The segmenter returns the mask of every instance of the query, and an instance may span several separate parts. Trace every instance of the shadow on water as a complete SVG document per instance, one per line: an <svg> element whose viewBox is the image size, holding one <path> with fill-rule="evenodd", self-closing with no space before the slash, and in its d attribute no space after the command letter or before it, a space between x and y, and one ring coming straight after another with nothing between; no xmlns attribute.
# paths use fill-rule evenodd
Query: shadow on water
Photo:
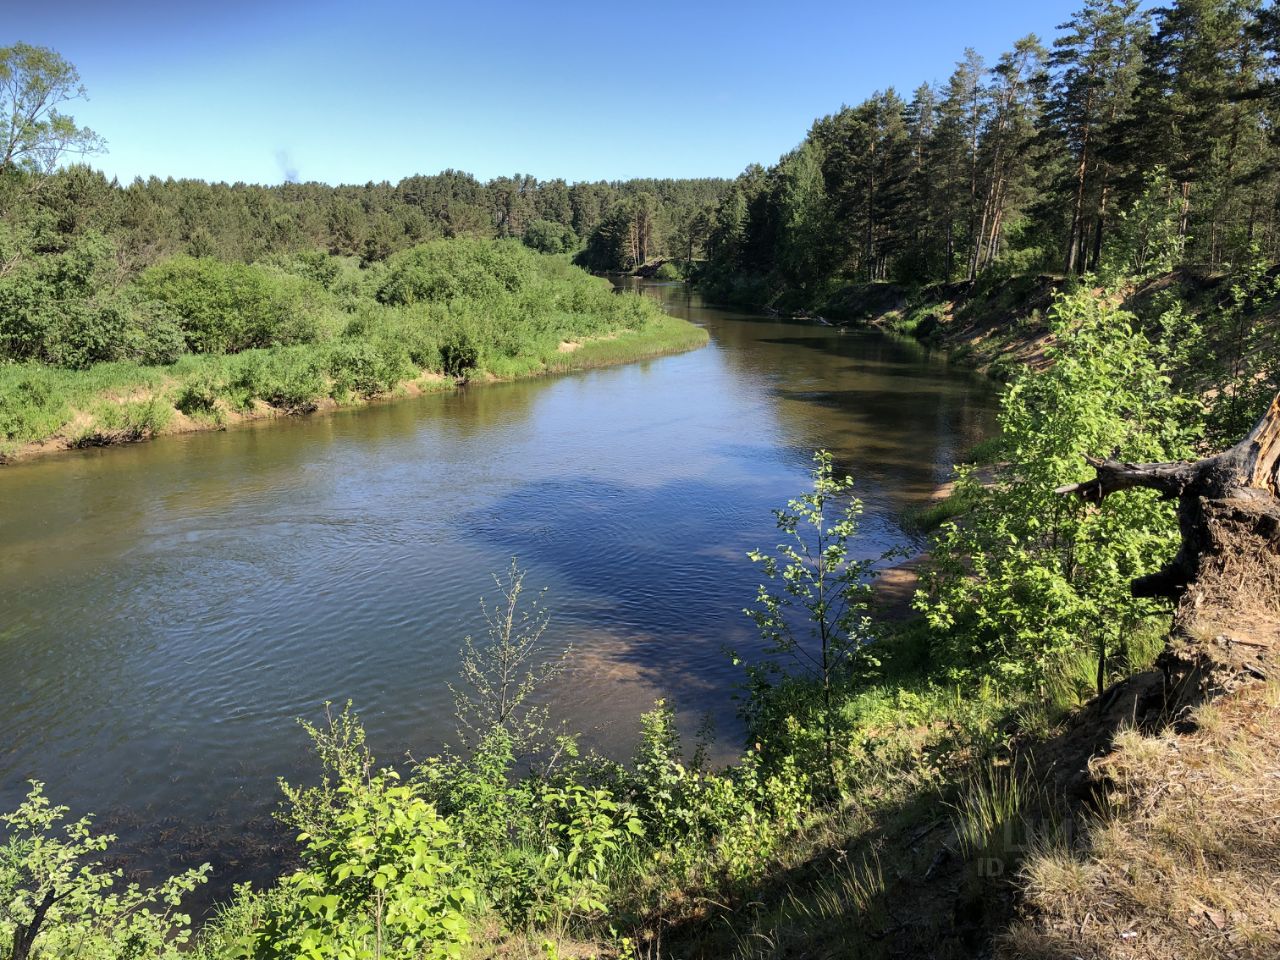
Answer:
<svg viewBox="0 0 1280 960"><path fill-rule="evenodd" d="M638 715L660 696L674 701L688 730L709 712L720 729L720 757L733 755L740 734L732 695L741 677L723 648L753 649L753 627L744 615L759 579L745 552L777 543L771 511L804 488L813 449L830 448L867 505L860 550L869 557L902 540L897 517L922 499L991 421L991 390L901 341L707 308L680 286L647 291L710 330L712 345L692 353L583 374L480 387L340 413L56 458L0 471L0 673L9 683L0 711L0 809L15 806L29 777L46 781L50 796L120 832L122 864L154 875L209 860L217 872L205 896L219 898L239 879L262 879L281 869L292 844L270 815L278 796L275 777L306 778L313 767L296 716L316 717L324 700L353 700L381 759L428 755L453 733L448 681L456 676L461 639L483 629L477 598L493 594L490 577L518 555L531 587L547 587L555 641L574 645L572 668L547 698L592 747L624 757L634 745Z"/></svg>

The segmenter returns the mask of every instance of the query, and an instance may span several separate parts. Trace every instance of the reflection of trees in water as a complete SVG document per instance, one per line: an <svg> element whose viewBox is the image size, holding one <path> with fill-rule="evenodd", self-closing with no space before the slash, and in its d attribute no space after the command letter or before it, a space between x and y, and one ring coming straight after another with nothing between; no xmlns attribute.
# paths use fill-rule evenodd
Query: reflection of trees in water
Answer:
<svg viewBox="0 0 1280 960"><path fill-rule="evenodd" d="M438 420L441 432L449 436L468 438L484 433L499 425L517 425L529 417L537 400L555 380L554 376L503 383L474 385L429 399L439 404ZM422 414L418 411L417 418L420 426Z"/></svg>
<svg viewBox="0 0 1280 960"><path fill-rule="evenodd" d="M656 459L680 449L681 468L609 482L589 473L593 444L568 442L556 452L572 471L531 469L548 458L535 429L609 438L603 449L632 449L616 404L601 404L589 379L553 392L554 379L485 386L361 409L28 464L7 473L0 515L0 587L19 626L0 642L0 675L15 677L0 723L7 786L43 772L37 757L64 767L55 797L109 815L107 762L131 757L133 784L147 783L122 830L128 848L191 864L215 859L216 882L261 875L278 853L268 810L292 749L259 741L241 769L207 750L209 742L246 744L296 687L389 704L368 718L397 740L409 737L403 710L432 714L420 671L447 667L437 649L417 656L394 646L427 618L450 634L461 622L449 596L472 614L489 559L518 554L542 582L555 582L556 622L580 647L579 664L559 692L584 728L617 717L595 742L628 749L637 713L656 695L673 697L689 730L710 707L733 747L731 691L739 676L722 655L723 643L750 649L751 625L740 614L759 580L744 551L774 541L771 510L801 489L813 447L828 446L874 502L864 527L868 554L899 537L889 514L932 489L935 463L950 463L990 420L989 394L910 343L758 318L739 322L695 306L690 315L712 327L717 343L705 357L746 400L701 394L726 424L696 423L687 450L679 446L685 411L674 372L653 392L635 367L618 373L647 404L633 444ZM493 500L465 488L489 472L530 476ZM77 764L62 763L68 730L93 747ZM271 735L300 746L298 731L282 720ZM709 370L692 356L654 370ZM399 744L380 737L386 759L399 755ZM202 710L226 725L197 725ZM433 736L415 712L422 738Z"/></svg>
<svg viewBox="0 0 1280 960"><path fill-rule="evenodd" d="M0 559L0 585L7 568L20 572L41 555L66 563L86 541L86 528L101 527L115 557L151 533L158 504L164 513L216 515L234 503L273 501L292 491L303 499L309 486L344 482L329 458L335 443L343 444L343 457L363 461L388 455L398 460L420 452L400 442L422 434L467 439L485 434L496 424L517 426L530 415L537 397L551 385L548 378L431 394L414 400L392 400L328 414L251 423L222 432L163 437L145 444L44 458L5 473L5 501L19 509L0 511L0 527L5 547Z"/></svg>
<svg viewBox="0 0 1280 960"><path fill-rule="evenodd" d="M863 329L839 330L803 321L787 322L706 307L684 287L649 288L674 311L709 325L727 365L748 382L764 384L774 398L773 408L785 434L805 463L811 450L824 446L836 455L837 465L861 483L876 486L896 513L927 498L936 486L941 471L965 457L966 450L994 428L994 390L978 378L951 367L915 342Z"/></svg>

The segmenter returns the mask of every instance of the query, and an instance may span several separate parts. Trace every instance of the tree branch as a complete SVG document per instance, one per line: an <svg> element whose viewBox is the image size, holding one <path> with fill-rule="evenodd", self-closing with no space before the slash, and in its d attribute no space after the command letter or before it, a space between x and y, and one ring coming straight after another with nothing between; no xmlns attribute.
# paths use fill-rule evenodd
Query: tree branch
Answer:
<svg viewBox="0 0 1280 960"><path fill-rule="evenodd" d="M1133 488L1146 488L1158 490L1166 499L1178 498L1197 475L1201 463L1160 463L1138 464L1085 456L1085 461L1095 468L1096 476L1092 480L1060 487L1055 490L1056 495L1075 495L1084 500L1098 502L1110 494Z"/></svg>

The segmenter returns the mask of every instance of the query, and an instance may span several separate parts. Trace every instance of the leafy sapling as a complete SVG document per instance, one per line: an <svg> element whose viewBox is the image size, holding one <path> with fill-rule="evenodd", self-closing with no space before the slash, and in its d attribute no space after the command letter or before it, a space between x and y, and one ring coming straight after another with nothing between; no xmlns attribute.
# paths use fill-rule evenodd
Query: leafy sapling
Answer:
<svg viewBox="0 0 1280 960"><path fill-rule="evenodd" d="M774 515L783 538L772 554L755 549L748 556L759 564L768 582L759 586L755 606L745 611L756 624L766 644L767 661L749 668L750 703L747 710L755 728L781 729L788 717L804 720L816 712L827 789L834 794L839 780L835 746L840 724L836 690L843 681L874 671L879 665L872 650L868 611L871 594L870 578L873 561L855 558L850 551L864 505L852 494L853 478L836 476L832 454L826 451L815 452L811 491L791 501Z"/></svg>
<svg viewBox="0 0 1280 960"><path fill-rule="evenodd" d="M569 648L553 653L545 637L551 621L542 603L545 590L527 603L523 601L525 573L514 559L504 576L493 576L501 598L491 605L481 600L487 627L485 638L479 642L468 636L462 649L461 686L449 685L454 697L457 734L462 744L474 751L483 741L500 732L507 741L514 760L524 760L542 753L548 770L569 746L564 737L558 737L553 730L547 705L540 703L537 694L566 670Z"/></svg>

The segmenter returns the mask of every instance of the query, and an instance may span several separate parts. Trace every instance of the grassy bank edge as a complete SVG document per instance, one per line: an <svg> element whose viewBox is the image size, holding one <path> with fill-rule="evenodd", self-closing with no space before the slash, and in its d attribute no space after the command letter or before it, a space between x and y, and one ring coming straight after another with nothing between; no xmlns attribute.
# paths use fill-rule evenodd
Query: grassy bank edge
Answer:
<svg viewBox="0 0 1280 960"><path fill-rule="evenodd" d="M428 369L419 369L414 376L400 381L391 389L370 395L348 393L340 399L330 396L298 406L274 406L259 399L243 410L221 404L210 410L186 415L177 406L183 387L198 380L207 369L202 357L179 371L172 368L138 368L139 382L123 389L107 386L71 403L71 416L51 433L37 440L21 443L0 443L0 465L17 463L56 453L137 442L168 435L226 429L242 423L329 412L456 389L463 385L503 382L616 366L699 349L709 342L707 330L682 319L664 314L639 327L577 342L564 342L478 369L465 379L453 379Z"/></svg>

